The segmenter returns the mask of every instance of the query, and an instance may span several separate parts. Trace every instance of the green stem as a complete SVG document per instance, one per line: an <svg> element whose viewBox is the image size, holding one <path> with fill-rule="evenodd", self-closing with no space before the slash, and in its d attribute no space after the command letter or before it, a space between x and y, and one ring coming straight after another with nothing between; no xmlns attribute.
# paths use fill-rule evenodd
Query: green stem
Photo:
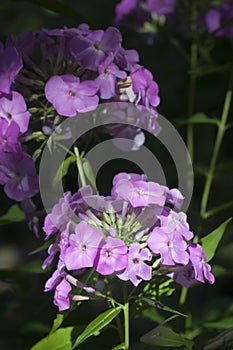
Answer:
<svg viewBox="0 0 233 350"><path fill-rule="evenodd" d="M129 301L125 302L123 309L124 315L124 322L125 338L125 350L129 350L129 302L127 302Z"/></svg>
<svg viewBox="0 0 233 350"><path fill-rule="evenodd" d="M76 156L76 162L80 178L82 186L86 186L86 181L83 169L81 155L80 157L79 152L77 146L74 146L74 152Z"/></svg>
<svg viewBox="0 0 233 350"><path fill-rule="evenodd" d="M190 78L189 84L189 88L188 109L188 117L191 117L194 111L195 98L196 82L196 76L192 73L190 74L192 74ZM190 156L191 160L193 160L194 154L193 144L194 144L193 126L192 124L188 124L187 129L187 146ZM198 53L197 43L193 42L191 46L190 68L191 71L195 71L197 64L197 51Z"/></svg>
<svg viewBox="0 0 233 350"><path fill-rule="evenodd" d="M201 202L201 217L204 218L206 213L209 197L210 192L213 180L215 169L216 164L219 152L222 142L223 137L226 130L226 123L230 108L232 96L232 91L231 87L230 87L226 94L225 100L221 117L220 122L218 127L218 131L216 139L212 156L208 172L205 183Z"/></svg>

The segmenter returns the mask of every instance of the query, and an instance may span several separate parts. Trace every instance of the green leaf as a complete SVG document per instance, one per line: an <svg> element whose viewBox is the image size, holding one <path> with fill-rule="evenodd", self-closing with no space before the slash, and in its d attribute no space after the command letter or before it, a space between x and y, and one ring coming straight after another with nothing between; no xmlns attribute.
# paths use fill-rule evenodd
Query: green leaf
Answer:
<svg viewBox="0 0 233 350"><path fill-rule="evenodd" d="M201 239L202 247L206 254L206 261L208 262L212 259L214 255L218 245L224 233L227 226L232 219L233 218L229 218L217 228L206 236Z"/></svg>
<svg viewBox="0 0 233 350"><path fill-rule="evenodd" d="M209 340L208 345L207 344L204 348L204 350L217 350L225 348L227 349L226 346L232 344L233 338L233 328L229 328L228 330L225 330L213 338Z"/></svg>
<svg viewBox="0 0 233 350"><path fill-rule="evenodd" d="M12 223L25 221L25 215L23 211L20 208L18 204L13 204L15 205L11 206L7 213L0 217L0 225L4 225Z"/></svg>
<svg viewBox="0 0 233 350"><path fill-rule="evenodd" d="M72 346L71 337L71 333L73 329L73 327L68 327L66 328L62 328L57 330L57 331L50 335L44 338L32 347L30 350L45 350L49 349L54 350L71 350Z"/></svg>
<svg viewBox="0 0 233 350"><path fill-rule="evenodd" d="M30 262L26 264L25 264L18 269L18 271L23 272L36 274L34 273L45 273L45 272L42 268L43 260L39 259ZM46 273L48 271L47 269Z"/></svg>
<svg viewBox="0 0 233 350"><path fill-rule="evenodd" d="M97 190L95 178L90 162L85 158L82 161L83 169L85 174L87 178L90 182L93 187L93 188Z"/></svg>
<svg viewBox="0 0 233 350"><path fill-rule="evenodd" d="M159 301L155 301L151 299L144 297L140 297L140 301L141 300L145 301L148 305L161 309L180 316L186 317L188 316L176 310L164 305Z"/></svg>
<svg viewBox="0 0 233 350"><path fill-rule="evenodd" d="M193 341L184 337L180 334L176 333L171 329L160 325L143 336L140 338L141 342L151 345L155 346L176 347L186 346L188 348L187 349L191 350L193 346Z"/></svg>
<svg viewBox="0 0 233 350"><path fill-rule="evenodd" d="M63 177L67 175L69 169L71 164L76 161L74 160L76 159L74 155L71 155L63 161L63 162L58 169L58 170L53 180L53 184L55 185L62 180Z"/></svg>
<svg viewBox="0 0 233 350"><path fill-rule="evenodd" d="M52 328L50 332L50 335L54 333L60 326L62 323L64 319L64 314L62 314L58 313L55 319L54 319Z"/></svg>
<svg viewBox="0 0 233 350"><path fill-rule="evenodd" d="M28 253L30 254L27 255L33 255L37 253L48 249L50 245L54 242L55 238L56 237L52 237L50 240L46 241L43 245L36 249Z"/></svg>
<svg viewBox="0 0 233 350"><path fill-rule="evenodd" d="M185 119L174 120L174 123L179 125L190 124L213 124L218 125L219 123L219 119L214 118L210 118L204 113L200 112L195 114L189 118Z"/></svg>
<svg viewBox="0 0 233 350"><path fill-rule="evenodd" d="M233 317L227 317L219 321L214 322L210 322L204 323L204 327L206 328L221 329L230 329L228 328L232 327L233 323Z"/></svg>
<svg viewBox="0 0 233 350"><path fill-rule="evenodd" d="M73 349L74 349L79 345L88 339L89 337L98 335L101 329L108 325L120 312L122 309L121 305L116 308L112 308L102 313L95 318L84 330L78 337L75 342L72 348Z"/></svg>

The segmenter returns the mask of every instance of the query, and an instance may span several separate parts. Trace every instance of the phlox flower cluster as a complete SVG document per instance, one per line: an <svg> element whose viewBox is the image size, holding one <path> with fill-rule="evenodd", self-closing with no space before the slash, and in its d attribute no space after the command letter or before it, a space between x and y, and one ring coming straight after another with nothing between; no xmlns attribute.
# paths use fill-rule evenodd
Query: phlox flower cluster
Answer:
<svg viewBox="0 0 233 350"><path fill-rule="evenodd" d="M81 276L86 269L93 269L101 276L112 275L123 281L130 281L135 287L144 281L150 281L156 273L163 272L168 276L188 288L195 280L203 282L206 278L211 284L215 281L210 266L206 261L206 256L200 245L192 242L193 234L190 230L185 212L174 210L181 208L184 198L178 189L170 189L157 183L148 181L145 175L119 173L114 178L110 196L93 195L90 186L81 187L74 195L67 191L44 220L44 229L47 240L53 238L54 242L49 246L48 255L43 264L43 268L51 265L55 257L58 261L56 270L46 283L45 291L55 290L54 302L61 311L70 308L70 299L78 299L72 292L72 285L83 289L89 293L94 293L96 286L83 285L75 276Z"/></svg>
<svg viewBox="0 0 233 350"><path fill-rule="evenodd" d="M58 127L65 118L75 116L79 113L95 110L99 103L110 102L127 101L154 111L160 101L158 94L159 89L150 72L138 63L139 59L138 53L134 50L125 50L122 45L122 35L116 27L110 27L105 30L91 30L88 25L82 24L75 28L53 29L40 29L36 33L28 32L23 32L15 42L10 36L3 45L0 41L0 184L4 185L4 189L7 196L19 202L26 213L28 219L33 217L35 206L31 199L39 190L38 178L35 163L49 137ZM145 141L140 128L129 128L124 131L121 127L121 132L126 137L137 140L137 147ZM111 129L111 137L119 131ZM69 132L65 136L69 138Z"/></svg>

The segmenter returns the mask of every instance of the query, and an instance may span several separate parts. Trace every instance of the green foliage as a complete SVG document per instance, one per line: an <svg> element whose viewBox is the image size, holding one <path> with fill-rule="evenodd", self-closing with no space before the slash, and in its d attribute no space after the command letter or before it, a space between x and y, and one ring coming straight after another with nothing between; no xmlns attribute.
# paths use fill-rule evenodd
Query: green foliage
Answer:
<svg viewBox="0 0 233 350"><path fill-rule="evenodd" d="M56 350L72 350L71 333L74 327L66 327L68 328L63 328L59 329L52 334L51 334L44 338L32 347L30 350L49 350L47 349Z"/></svg>
<svg viewBox="0 0 233 350"><path fill-rule="evenodd" d="M78 337L75 342L72 348L73 349L74 349L79 345L85 341L90 337L98 335L102 329L108 325L121 311L123 307L119 306L115 308L112 308L104 312L99 315L91 322L89 324L84 330Z"/></svg>
<svg viewBox="0 0 233 350"><path fill-rule="evenodd" d="M63 162L58 169L56 174L53 180L53 184L55 185L62 180L63 177L66 176L72 163L75 162L76 158L75 155L70 155L72 156L67 157Z"/></svg>
<svg viewBox="0 0 233 350"><path fill-rule="evenodd" d="M221 240L227 226L232 219L233 218L229 218L217 228L206 236L201 239L202 246L206 254L206 261L209 262L213 257L220 241Z"/></svg>
<svg viewBox="0 0 233 350"><path fill-rule="evenodd" d="M14 205L10 207L10 208L7 212L7 213L0 217L0 225L5 225L9 224L14 223L25 221L25 215L23 211L20 208L18 204L14 204Z"/></svg>
<svg viewBox="0 0 233 350"><path fill-rule="evenodd" d="M170 328L160 325L140 338L141 342L151 345L156 346L169 347L173 347L178 348L182 346L185 346L188 350L192 350L194 344L192 340L186 338L170 329Z"/></svg>

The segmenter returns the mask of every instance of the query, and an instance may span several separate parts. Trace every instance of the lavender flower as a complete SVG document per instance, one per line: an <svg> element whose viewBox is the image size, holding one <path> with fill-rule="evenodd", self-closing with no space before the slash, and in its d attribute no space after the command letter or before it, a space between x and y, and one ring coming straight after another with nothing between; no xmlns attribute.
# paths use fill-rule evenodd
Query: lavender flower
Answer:
<svg viewBox="0 0 233 350"><path fill-rule="evenodd" d="M143 280L151 280L152 276L152 267L144 263L145 260L149 262L152 258L152 257L151 253L148 248L141 249L139 243L134 243L129 247L128 260L128 264L126 268L122 273L118 273L117 275L120 279L125 280L130 280L136 287Z"/></svg>
<svg viewBox="0 0 233 350"><path fill-rule="evenodd" d="M144 68L145 67L141 67L138 69L129 76L131 76L132 82L133 91L138 94L136 102L137 105L139 103L145 105L147 108L154 107L158 106L160 99L158 96L158 91L159 91L157 83L153 81L153 77L150 71Z"/></svg>
<svg viewBox="0 0 233 350"><path fill-rule="evenodd" d="M120 33L117 29L113 27L109 27L106 31L100 30L93 31L85 36L79 35L73 37L70 42L70 52L80 65L87 69L93 70L97 70L99 66L110 53L114 55L119 49L121 45L122 38Z"/></svg>
<svg viewBox="0 0 233 350"><path fill-rule="evenodd" d="M24 99L22 95L17 92L12 91L12 98L2 97L0 99L0 117L5 118L8 122L9 124L12 120L13 121L19 126L20 130L21 133L25 133L28 129L30 115L28 111L27 112L27 107Z"/></svg>
<svg viewBox="0 0 233 350"><path fill-rule="evenodd" d="M22 61L21 55L18 49L13 43L10 37L9 39L8 37L5 47L5 49L2 43L0 41L0 92L3 93L8 94L10 93L11 85L15 80L15 78L23 66Z"/></svg>
<svg viewBox="0 0 233 350"><path fill-rule="evenodd" d="M65 264L68 270L75 270L80 269L86 267L90 267L94 266L94 262L98 251L99 246L103 236L95 227L93 227L86 222L82 221L77 225L75 229L75 233L70 235L70 239L69 240L70 246L66 249L64 258Z"/></svg>
<svg viewBox="0 0 233 350"><path fill-rule="evenodd" d="M125 79L127 75L126 72L120 70L117 65L113 62L113 55L109 55L104 61L103 63L99 65L98 71L100 75L96 78L96 82L98 83L101 98L106 99L108 99L116 95L116 90L117 82L116 78Z"/></svg>
<svg viewBox="0 0 233 350"><path fill-rule="evenodd" d="M18 149L17 152L5 152L2 154L0 154L0 184L4 184L4 190L8 197L13 199L17 201L21 201L25 199L33 196L37 193L39 189L38 178L33 160L28 154Z"/></svg>
<svg viewBox="0 0 233 350"><path fill-rule="evenodd" d="M193 243L189 244L188 249L190 256L190 260L193 266L195 273L195 279L199 281L204 283L204 277L212 284L213 284L215 280L214 275L210 272L211 268L211 266L207 263L206 262L206 255L202 248L199 244L198 244Z"/></svg>
<svg viewBox="0 0 233 350"><path fill-rule="evenodd" d="M148 0L148 4L147 5L149 10L156 13L159 16L166 15L173 12L175 8L176 0Z"/></svg>
<svg viewBox="0 0 233 350"><path fill-rule="evenodd" d="M231 1L225 0L227 1L222 1L222 2L219 6L209 9L205 16L205 19L208 31L209 33L216 31L216 36L220 37L223 36L227 36L231 39L233 39L233 24L229 22L232 18L233 16L233 9Z"/></svg>
<svg viewBox="0 0 233 350"><path fill-rule="evenodd" d="M118 272L126 268L128 261L128 249L126 245L125 245L123 241L117 238L113 238L109 236L110 237L107 237L105 242L102 246L100 251L96 265L96 271L102 274L103 275L107 275L111 274L115 272Z"/></svg>
<svg viewBox="0 0 233 350"><path fill-rule="evenodd" d="M80 82L80 79L72 75L65 75L61 76L54 76L46 83L45 90L45 94L48 101L52 103L59 114L69 117L73 117L79 112L86 112L92 110L96 108L98 104L98 97L96 94L98 89L98 85L94 81L90 81Z"/></svg>
<svg viewBox="0 0 233 350"><path fill-rule="evenodd" d="M5 119L1 117L0 118L0 152L3 151L7 151L12 152L12 150L18 147L19 147L19 143L18 139L19 135L19 126L13 121L9 122Z"/></svg>
<svg viewBox="0 0 233 350"><path fill-rule="evenodd" d="M179 234L175 232L168 234L160 227L156 227L150 234L147 240L147 244L155 254L160 254L162 259L162 265L171 265L180 264L187 265L189 261L189 255L187 251L187 243L181 238Z"/></svg>

